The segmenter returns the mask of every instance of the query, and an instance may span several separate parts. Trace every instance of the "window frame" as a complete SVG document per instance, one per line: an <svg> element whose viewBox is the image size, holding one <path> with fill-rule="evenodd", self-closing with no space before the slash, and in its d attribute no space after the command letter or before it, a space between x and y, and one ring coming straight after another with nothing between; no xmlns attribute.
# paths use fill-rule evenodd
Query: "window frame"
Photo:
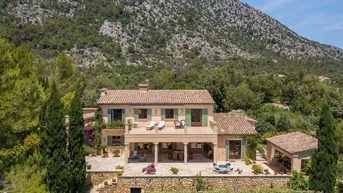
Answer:
<svg viewBox="0 0 343 193"><path fill-rule="evenodd" d="M174 119L174 109L165 109L165 119Z"/></svg>
<svg viewBox="0 0 343 193"><path fill-rule="evenodd" d="M138 119L148 119L148 109L138 109ZM140 114L142 113L140 112L146 112L144 113ZM141 115L146 115L142 117Z"/></svg>
<svg viewBox="0 0 343 193"><path fill-rule="evenodd" d="M121 146L121 136L111 136L111 146Z"/></svg>

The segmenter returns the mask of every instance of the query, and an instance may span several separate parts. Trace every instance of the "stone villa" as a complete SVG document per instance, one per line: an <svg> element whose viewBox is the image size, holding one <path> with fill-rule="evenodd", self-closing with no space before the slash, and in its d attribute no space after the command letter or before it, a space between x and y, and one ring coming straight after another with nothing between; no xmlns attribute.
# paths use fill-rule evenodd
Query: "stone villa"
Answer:
<svg viewBox="0 0 343 193"><path fill-rule="evenodd" d="M104 129L102 135L102 143L107 145L111 148L120 148L125 158L126 163L133 159L144 161L144 155L153 155L153 159L155 163L164 160L176 161L177 160L186 163L190 160L194 160L211 159L213 162L244 159L245 152L248 145L246 139L247 136L258 134L255 128L255 121L242 114L234 113L214 113L213 107L215 102L207 90L149 90L148 84L140 84L138 90L112 90L102 89L100 98L97 104L102 108L104 121L108 124L108 128ZM109 123L115 121L120 121L124 123L126 127L122 128L111 127Z"/></svg>

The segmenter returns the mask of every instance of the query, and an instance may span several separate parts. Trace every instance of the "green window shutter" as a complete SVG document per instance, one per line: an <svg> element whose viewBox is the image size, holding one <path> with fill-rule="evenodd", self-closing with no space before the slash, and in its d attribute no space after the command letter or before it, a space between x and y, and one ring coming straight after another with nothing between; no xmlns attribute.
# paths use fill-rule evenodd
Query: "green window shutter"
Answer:
<svg viewBox="0 0 343 193"><path fill-rule="evenodd" d="M178 120L178 109L174 109L174 119L177 120Z"/></svg>
<svg viewBox="0 0 343 193"><path fill-rule="evenodd" d="M161 109L161 120L164 120L165 118L165 109Z"/></svg>
<svg viewBox="0 0 343 193"><path fill-rule="evenodd" d="M227 138L226 143L226 159L228 162L229 158L229 141Z"/></svg>
<svg viewBox="0 0 343 193"><path fill-rule="evenodd" d="M108 120L108 126L111 122L111 109L109 108L107 108Z"/></svg>
<svg viewBox="0 0 343 193"><path fill-rule="evenodd" d="M138 144L136 143L134 143L134 150L137 151L138 151Z"/></svg>
<svg viewBox="0 0 343 193"><path fill-rule="evenodd" d="M125 136L123 135L121 136L120 137L120 145L123 146L124 146L125 140Z"/></svg>
<svg viewBox="0 0 343 193"><path fill-rule="evenodd" d="M107 136L107 144L108 146L112 146L112 136Z"/></svg>
<svg viewBox="0 0 343 193"><path fill-rule="evenodd" d="M203 109L202 110L202 127L207 127L208 125L208 110L209 109L205 108Z"/></svg>
<svg viewBox="0 0 343 193"><path fill-rule="evenodd" d="M242 139L241 150L241 157L244 161L245 155L245 139Z"/></svg>
<svg viewBox="0 0 343 193"><path fill-rule="evenodd" d="M147 114L148 120L151 120L152 118L152 109L147 109Z"/></svg>
<svg viewBox="0 0 343 193"><path fill-rule="evenodd" d="M122 109L122 122L125 123L126 113L125 114L125 109Z"/></svg>
<svg viewBox="0 0 343 193"><path fill-rule="evenodd" d="M134 109L134 120L138 120L138 109Z"/></svg>
<svg viewBox="0 0 343 193"><path fill-rule="evenodd" d="M187 126L191 126L191 109L187 108L186 111L186 121L185 119Z"/></svg>

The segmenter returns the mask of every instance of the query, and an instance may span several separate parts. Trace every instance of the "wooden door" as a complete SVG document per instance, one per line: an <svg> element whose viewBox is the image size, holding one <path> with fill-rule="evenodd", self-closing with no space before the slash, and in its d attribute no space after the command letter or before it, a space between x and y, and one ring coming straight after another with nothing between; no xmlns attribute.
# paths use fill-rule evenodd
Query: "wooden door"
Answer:
<svg viewBox="0 0 343 193"><path fill-rule="evenodd" d="M229 143L229 159L241 159L241 140L230 140Z"/></svg>
<svg viewBox="0 0 343 193"><path fill-rule="evenodd" d="M191 126L194 127L201 127L202 125L202 109L191 109Z"/></svg>

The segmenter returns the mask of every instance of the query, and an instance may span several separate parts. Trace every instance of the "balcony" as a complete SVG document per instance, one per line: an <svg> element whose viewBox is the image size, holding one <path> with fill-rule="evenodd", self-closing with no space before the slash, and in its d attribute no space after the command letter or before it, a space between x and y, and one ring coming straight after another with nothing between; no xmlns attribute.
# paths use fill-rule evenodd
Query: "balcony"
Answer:
<svg viewBox="0 0 343 193"><path fill-rule="evenodd" d="M217 127L216 122L210 121L209 127L186 127L181 129L174 126L166 126L162 129L158 129L156 124L151 130L147 130L145 126L140 126L136 128L129 128L128 124L125 127L125 142L131 143L132 142L213 142L217 143Z"/></svg>

